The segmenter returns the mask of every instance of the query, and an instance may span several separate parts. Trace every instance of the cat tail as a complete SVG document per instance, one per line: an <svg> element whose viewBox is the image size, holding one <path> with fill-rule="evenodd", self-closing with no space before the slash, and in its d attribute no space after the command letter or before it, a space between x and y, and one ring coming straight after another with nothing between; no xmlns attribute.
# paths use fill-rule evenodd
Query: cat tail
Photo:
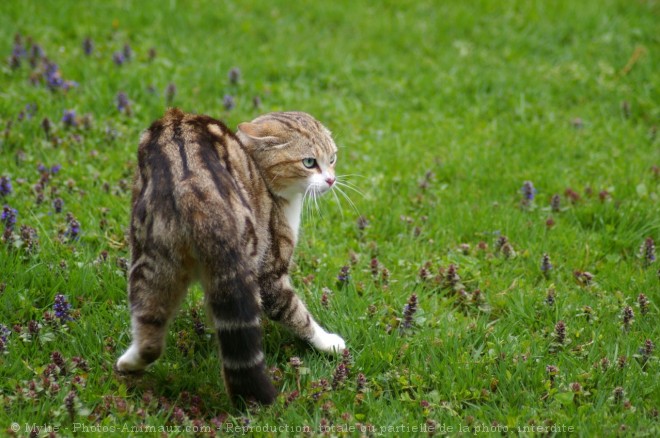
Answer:
<svg viewBox="0 0 660 438"><path fill-rule="evenodd" d="M245 403L253 400L263 404L272 404L278 394L270 379L266 366L262 345L262 339L260 289L254 272L250 267L250 260L238 250L232 249L232 245L220 236L208 239L199 246L214 246L213 256L205 259L207 269L203 279L207 304L213 319L222 357L224 379L226 388L234 404L239 407L244 407Z"/></svg>
<svg viewBox="0 0 660 438"><path fill-rule="evenodd" d="M212 312L222 357L225 385L234 404L241 406L248 401L254 400L263 404L271 404L277 396L277 392L270 379L266 366L262 345L262 330L260 318L261 310L258 284L252 273L239 271L233 273L233 278L225 283L219 294L213 294L209 298L209 304Z"/></svg>

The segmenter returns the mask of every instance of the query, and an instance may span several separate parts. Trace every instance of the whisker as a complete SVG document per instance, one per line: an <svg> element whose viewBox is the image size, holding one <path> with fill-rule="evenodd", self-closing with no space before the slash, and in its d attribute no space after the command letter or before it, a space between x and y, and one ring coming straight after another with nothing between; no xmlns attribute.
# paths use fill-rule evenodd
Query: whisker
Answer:
<svg viewBox="0 0 660 438"><path fill-rule="evenodd" d="M310 190L310 187L307 187L303 195L303 202L302 200L304 207L304 215L305 215L307 219L311 221L311 213L308 198Z"/></svg>
<svg viewBox="0 0 660 438"><path fill-rule="evenodd" d="M313 192L313 198L316 209L319 216L319 219L322 219L322 214L320 208L318 204L318 193L315 189Z"/></svg>
<svg viewBox="0 0 660 438"><path fill-rule="evenodd" d="M341 203L337 194L335 190L332 190L332 193L337 204L339 208L342 219L344 217L343 210Z"/></svg>
<svg viewBox="0 0 660 438"><path fill-rule="evenodd" d="M348 183L340 181L336 181L335 184L337 184L340 186L345 187L345 188L353 191L363 197L365 197L364 193L362 192L354 186Z"/></svg>
<svg viewBox="0 0 660 438"><path fill-rule="evenodd" d="M341 175L336 175L336 178L352 177L355 176L362 178L366 178L366 176L359 174L343 174Z"/></svg>
<svg viewBox="0 0 660 438"><path fill-rule="evenodd" d="M359 211L353 202L347 194L338 186L337 185L336 189L347 201L357 214L360 214Z"/></svg>
<svg viewBox="0 0 660 438"><path fill-rule="evenodd" d="M341 180L336 181L336 182L342 185L353 189L361 192L358 187L358 186L350 182Z"/></svg>
<svg viewBox="0 0 660 438"><path fill-rule="evenodd" d="M303 198L303 202L305 202L305 214L307 214L310 219L315 217L318 211L318 207L316 205L316 197L314 187L310 185L306 189Z"/></svg>

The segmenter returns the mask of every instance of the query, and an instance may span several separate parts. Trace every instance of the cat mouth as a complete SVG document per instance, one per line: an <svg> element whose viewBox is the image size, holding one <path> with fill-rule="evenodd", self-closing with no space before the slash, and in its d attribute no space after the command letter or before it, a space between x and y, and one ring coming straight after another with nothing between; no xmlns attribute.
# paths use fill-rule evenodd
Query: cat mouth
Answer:
<svg viewBox="0 0 660 438"><path fill-rule="evenodd" d="M311 192L315 195L323 195L331 190L332 190L332 186L330 186L326 184L316 184L311 186L310 187L310 192Z"/></svg>

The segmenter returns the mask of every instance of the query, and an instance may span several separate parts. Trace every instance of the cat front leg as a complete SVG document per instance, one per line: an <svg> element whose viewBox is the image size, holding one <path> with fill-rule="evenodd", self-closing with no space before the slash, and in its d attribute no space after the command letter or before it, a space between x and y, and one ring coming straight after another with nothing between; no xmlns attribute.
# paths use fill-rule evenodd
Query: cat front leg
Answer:
<svg viewBox="0 0 660 438"><path fill-rule="evenodd" d="M291 285L290 278L286 274L275 280L262 281L262 306L267 316L271 319L282 324L299 337L311 343L317 350L332 354L340 354L346 347L346 343L339 335L327 332L314 319Z"/></svg>

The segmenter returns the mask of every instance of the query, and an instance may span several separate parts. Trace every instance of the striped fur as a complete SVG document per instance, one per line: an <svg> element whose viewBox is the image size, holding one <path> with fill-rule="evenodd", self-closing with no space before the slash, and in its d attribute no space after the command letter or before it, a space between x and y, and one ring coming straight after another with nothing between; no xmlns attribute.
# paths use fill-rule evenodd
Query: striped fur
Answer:
<svg viewBox="0 0 660 438"><path fill-rule="evenodd" d="M277 393L267 374L262 345L261 312L282 324L323 351L337 350L344 347L342 338L327 333L315 322L291 286L288 270L297 237L300 206L304 192L311 189L321 193L333 186L336 148L328 130L306 113L272 113L240 125L236 135L223 124L207 116L186 114L177 109L171 109L142 135L138 151L138 164L133 187L130 235L132 258L128 285L132 319L133 344L117 361L116 367L121 373L142 370L162 354L167 329L192 281L201 281L219 340L226 387L234 401L252 399L267 404L273 402ZM302 163L305 158L315 158L317 166L311 169Z"/></svg>

